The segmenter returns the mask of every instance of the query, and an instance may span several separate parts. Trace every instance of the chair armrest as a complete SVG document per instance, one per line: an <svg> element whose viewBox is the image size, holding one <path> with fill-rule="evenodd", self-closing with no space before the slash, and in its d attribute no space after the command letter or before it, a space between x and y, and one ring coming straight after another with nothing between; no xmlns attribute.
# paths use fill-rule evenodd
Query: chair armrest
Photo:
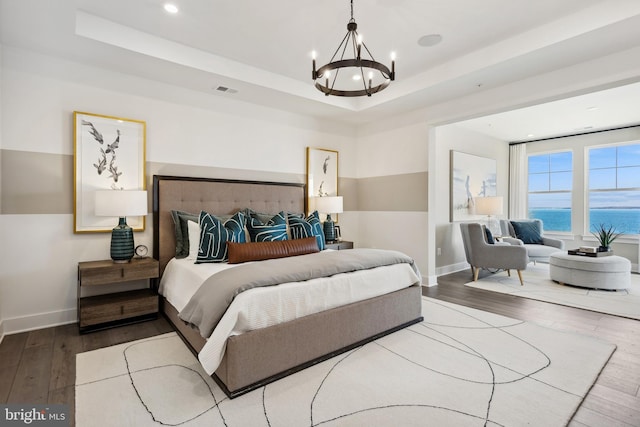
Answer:
<svg viewBox="0 0 640 427"><path fill-rule="evenodd" d="M564 249L564 241L557 239L545 237L543 237L543 244L546 246L550 246L555 247L559 249Z"/></svg>
<svg viewBox="0 0 640 427"><path fill-rule="evenodd" d="M502 240L507 243L511 245L522 246L524 245L522 241L522 240L512 237L502 237Z"/></svg>

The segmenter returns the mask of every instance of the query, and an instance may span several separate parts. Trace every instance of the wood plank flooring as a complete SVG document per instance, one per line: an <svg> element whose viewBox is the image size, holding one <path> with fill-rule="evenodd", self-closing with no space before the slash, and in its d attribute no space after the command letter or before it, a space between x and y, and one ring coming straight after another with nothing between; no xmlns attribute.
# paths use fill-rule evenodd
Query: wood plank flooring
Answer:
<svg viewBox="0 0 640 427"><path fill-rule="evenodd" d="M640 321L633 320L476 289L462 286L472 278L469 270L438 277L438 286L423 289L423 295L527 321L535 322L551 328L579 333L596 337L617 345L617 349L582 404L569 425L573 427L630 426L640 426ZM65 403L70 405L72 421L75 401L75 354L168 332L173 329L164 318L156 320L82 335L78 333L77 325L67 325L6 336L0 346L0 403Z"/></svg>

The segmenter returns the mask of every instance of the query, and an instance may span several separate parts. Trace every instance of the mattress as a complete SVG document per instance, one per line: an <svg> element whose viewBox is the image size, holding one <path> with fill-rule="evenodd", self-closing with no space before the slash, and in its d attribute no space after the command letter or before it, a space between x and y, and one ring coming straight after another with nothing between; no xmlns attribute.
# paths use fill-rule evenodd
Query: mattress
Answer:
<svg viewBox="0 0 640 427"><path fill-rule="evenodd" d="M239 294L232 302L198 356L201 363L207 373L212 374L217 368L224 354L227 337L285 322L333 308L382 295L408 287L420 282L420 278L408 264L396 264L388 266L380 267L301 282L284 283L277 286L254 288ZM234 266L226 263L195 264L190 260L174 258L168 263L160 283L160 293L180 312L202 283L211 275ZM317 254L322 257L324 251Z"/></svg>

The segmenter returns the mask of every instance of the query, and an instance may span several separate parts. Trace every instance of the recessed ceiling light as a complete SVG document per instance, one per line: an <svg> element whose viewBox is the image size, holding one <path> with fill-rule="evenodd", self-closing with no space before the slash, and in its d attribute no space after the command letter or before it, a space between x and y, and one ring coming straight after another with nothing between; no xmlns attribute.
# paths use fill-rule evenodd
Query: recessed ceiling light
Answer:
<svg viewBox="0 0 640 427"><path fill-rule="evenodd" d="M175 14L178 12L178 8L175 4L169 3L165 3L164 6L164 10L169 13L174 14Z"/></svg>
<svg viewBox="0 0 640 427"><path fill-rule="evenodd" d="M530 138L534 137L536 135L532 134L528 134L527 137Z"/></svg>
<svg viewBox="0 0 640 427"><path fill-rule="evenodd" d="M598 110L598 107L593 106L586 109L589 111L594 111Z"/></svg>
<svg viewBox="0 0 640 427"><path fill-rule="evenodd" d="M428 34L430 35L425 35L419 38L417 44L423 47L431 47L441 43L443 37L439 34Z"/></svg>

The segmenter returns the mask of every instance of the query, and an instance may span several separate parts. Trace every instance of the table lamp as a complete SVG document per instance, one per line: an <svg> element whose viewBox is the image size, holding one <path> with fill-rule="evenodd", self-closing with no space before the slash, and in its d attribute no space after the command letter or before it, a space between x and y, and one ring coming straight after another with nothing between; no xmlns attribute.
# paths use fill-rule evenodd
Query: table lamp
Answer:
<svg viewBox="0 0 640 427"><path fill-rule="evenodd" d="M134 244L133 231L131 227L126 224L126 216L141 216L148 215L147 192L140 190L105 190L95 192L95 215L100 216L119 217L119 223L112 231L111 246L110 251L111 257L115 263L125 263L130 261L134 254Z"/></svg>
<svg viewBox="0 0 640 427"><path fill-rule="evenodd" d="M489 196L487 197L479 197L475 198L475 210L476 214L484 215L488 215L487 223L487 227L493 234L497 236L501 235L500 227L496 225L496 220L491 216L502 215L503 211L503 196Z"/></svg>
<svg viewBox="0 0 640 427"><path fill-rule="evenodd" d="M315 209L319 212L328 214L327 215L323 228L326 241L332 242L337 240L335 224L330 215L344 212L343 211L343 196L326 196L324 197L315 197Z"/></svg>

